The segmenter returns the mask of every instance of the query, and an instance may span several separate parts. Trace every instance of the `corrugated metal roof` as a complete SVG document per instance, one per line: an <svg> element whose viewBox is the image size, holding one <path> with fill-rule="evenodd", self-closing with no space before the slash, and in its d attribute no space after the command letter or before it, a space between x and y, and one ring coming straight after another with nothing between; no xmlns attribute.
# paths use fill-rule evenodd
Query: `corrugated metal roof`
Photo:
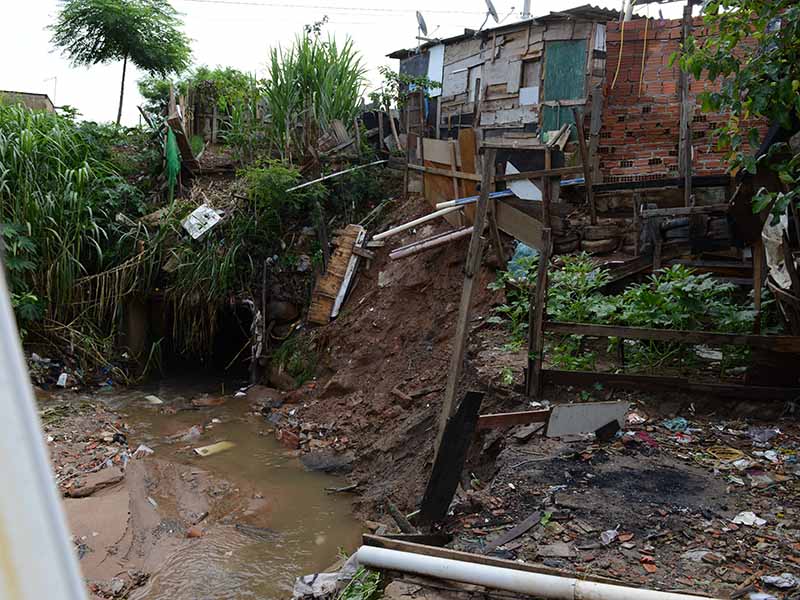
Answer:
<svg viewBox="0 0 800 600"><path fill-rule="evenodd" d="M388 58L403 59L416 53L418 49L422 51L439 44L447 44L467 39L476 35L484 36L492 32L499 32L511 29L525 23L539 21L545 22L566 19L577 19L600 22L615 21L619 20L621 13L617 10L587 4L581 6L561 11L553 11L546 15L485 29L479 32L468 28L463 34L427 42L416 48L397 50L387 55Z"/></svg>

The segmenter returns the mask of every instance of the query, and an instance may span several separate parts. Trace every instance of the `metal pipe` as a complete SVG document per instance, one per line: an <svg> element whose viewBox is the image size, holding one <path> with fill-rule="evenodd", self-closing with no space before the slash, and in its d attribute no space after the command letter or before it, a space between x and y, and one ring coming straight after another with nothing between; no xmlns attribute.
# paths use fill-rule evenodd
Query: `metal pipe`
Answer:
<svg viewBox="0 0 800 600"><path fill-rule="evenodd" d="M522 19L529 19L531 14L530 12L531 6L531 0L524 0L523 4Z"/></svg>
<svg viewBox="0 0 800 600"><path fill-rule="evenodd" d="M697 600L698 596L629 587L495 566L462 561L363 545L357 552L357 559L360 565L376 568L413 573L419 575L450 580L542 598L558 600Z"/></svg>
<svg viewBox="0 0 800 600"><path fill-rule="evenodd" d="M474 228L471 226L438 235L392 251L389 255L390 260L394 260L408 256L427 250L432 249L464 237L470 236Z"/></svg>
<svg viewBox="0 0 800 600"><path fill-rule="evenodd" d="M477 202L480 196L476 194L476 196L467 197L438 203L434 206L438 209L443 209L451 207L458 207ZM488 197L491 199L495 199L512 196L515 194L510 190L502 190L497 192L491 192Z"/></svg>
<svg viewBox="0 0 800 600"><path fill-rule="evenodd" d="M341 171L330 174L292 187L285 191L289 192L304 188L313 184L343 175L347 173L371 166L387 163L389 161L385 159L383 160L378 160L364 165L360 165Z"/></svg>

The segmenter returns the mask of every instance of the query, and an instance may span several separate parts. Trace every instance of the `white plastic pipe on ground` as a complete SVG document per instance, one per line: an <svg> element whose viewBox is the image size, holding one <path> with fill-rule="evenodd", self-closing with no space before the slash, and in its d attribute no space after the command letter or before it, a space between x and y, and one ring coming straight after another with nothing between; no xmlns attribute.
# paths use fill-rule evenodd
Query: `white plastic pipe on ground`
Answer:
<svg viewBox="0 0 800 600"><path fill-rule="evenodd" d="M362 566L412 573L419 575L455 581L544 598L560 600L697 600L697 596L678 593L664 592L589 581L462 561L363 545L357 552L357 560Z"/></svg>
<svg viewBox="0 0 800 600"><path fill-rule="evenodd" d="M373 236L372 240L380 240L414 227L417 225L430 221L442 216L443 216L462 209L459 207L449 207L429 214Z"/></svg>

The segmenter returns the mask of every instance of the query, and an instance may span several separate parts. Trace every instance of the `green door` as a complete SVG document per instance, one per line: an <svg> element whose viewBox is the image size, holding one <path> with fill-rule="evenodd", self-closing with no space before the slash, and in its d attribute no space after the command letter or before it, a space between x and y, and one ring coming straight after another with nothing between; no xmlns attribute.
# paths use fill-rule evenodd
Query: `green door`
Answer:
<svg viewBox="0 0 800 600"><path fill-rule="evenodd" d="M545 101L562 100L573 100L585 98L586 62L586 40L548 41L545 46L545 66L544 89L543 97ZM546 131L558 130L564 123L574 123L572 112L572 107L543 106L541 128L543 136ZM574 127L571 138L576 138Z"/></svg>

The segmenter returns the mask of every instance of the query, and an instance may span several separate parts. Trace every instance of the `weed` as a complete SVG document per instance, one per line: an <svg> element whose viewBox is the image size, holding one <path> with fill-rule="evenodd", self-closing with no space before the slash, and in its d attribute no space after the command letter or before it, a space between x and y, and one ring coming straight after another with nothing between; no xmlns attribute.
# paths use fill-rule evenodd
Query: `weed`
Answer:
<svg viewBox="0 0 800 600"><path fill-rule="evenodd" d="M351 580L338 596L336 600L371 600L376 597L380 583L381 576L379 572L366 569L360 566Z"/></svg>
<svg viewBox="0 0 800 600"><path fill-rule="evenodd" d="M272 355L273 365L279 370L286 372L295 380L296 384L301 385L314 377L317 360L317 355L313 343L307 336L295 335L287 339Z"/></svg>

